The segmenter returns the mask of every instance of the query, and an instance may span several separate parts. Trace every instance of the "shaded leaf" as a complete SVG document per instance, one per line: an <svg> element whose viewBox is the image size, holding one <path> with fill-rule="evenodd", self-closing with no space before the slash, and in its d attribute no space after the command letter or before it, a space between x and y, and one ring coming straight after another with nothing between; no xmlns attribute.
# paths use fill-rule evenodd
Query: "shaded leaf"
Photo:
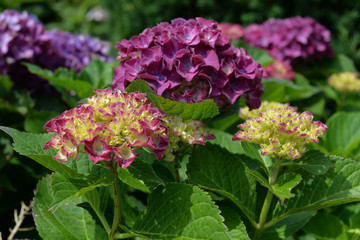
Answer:
<svg viewBox="0 0 360 240"><path fill-rule="evenodd" d="M213 191L223 196L228 198L236 204L249 219L254 219L254 214L257 195L255 190L256 186L256 181L246 172L247 168L242 159L243 155L233 154L217 145L208 143L204 146L197 146L189 160L187 168L188 181L199 186Z"/></svg>
<svg viewBox="0 0 360 240"><path fill-rule="evenodd" d="M60 207L55 213L51 213L48 209L53 200L53 193L50 186L50 176L47 176L39 182L36 193L34 206L33 210L33 214L37 230L42 239L47 240L61 240L65 239L72 240L108 239L105 232L95 221L85 209L72 205Z"/></svg>
<svg viewBox="0 0 360 240"><path fill-rule="evenodd" d="M144 235L152 239L212 239L216 240L221 239L231 239L219 211L217 207L208 195L196 186L180 183L169 183L166 188L161 185L153 191L149 196L148 201L148 207L143 215L138 218L132 230L135 233Z"/></svg>
<svg viewBox="0 0 360 240"><path fill-rule="evenodd" d="M329 168L334 166L332 162L321 152L316 150L311 150L302 154L301 158L297 159L294 160L294 164L298 165L311 173L316 175L320 175L325 173L327 172Z"/></svg>
<svg viewBox="0 0 360 240"><path fill-rule="evenodd" d="M112 62L108 62L97 59L92 61L91 62L91 63L85 67L81 69L81 71L79 79L84 80L91 83L94 89L100 89L107 88L111 87L111 86L113 79L113 75L114 63Z"/></svg>
<svg viewBox="0 0 360 240"><path fill-rule="evenodd" d="M136 79L136 80L132 82L126 87L126 91L129 92L134 92L139 91L143 93L154 93L154 91L147 82L141 79Z"/></svg>
<svg viewBox="0 0 360 240"><path fill-rule="evenodd" d="M273 161L271 158L265 155L263 156L261 155L260 146L256 144L247 142L245 141L240 141L242 147L244 151L247 156L255 161L260 167L264 169L267 175L270 175L271 171L272 171Z"/></svg>

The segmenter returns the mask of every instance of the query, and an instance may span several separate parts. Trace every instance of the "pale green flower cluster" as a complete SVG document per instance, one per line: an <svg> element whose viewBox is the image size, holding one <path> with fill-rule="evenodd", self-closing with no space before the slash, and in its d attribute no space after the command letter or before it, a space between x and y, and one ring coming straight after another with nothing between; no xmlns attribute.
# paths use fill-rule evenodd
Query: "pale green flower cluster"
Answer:
<svg viewBox="0 0 360 240"><path fill-rule="evenodd" d="M257 109L249 110L249 108L248 107L242 108L240 108L239 113L240 118L245 119L246 119L249 117L251 118L259 116L259 113L262 112L267 111L265 110L272 109L285 108L290 107L296 111L297 109L296 107L292 107L287 103L282 103L270 101L271 102L266 101L262 101L261 106Z"/></svg>
<svg viewBox="0 0 360 240"><path fill-rule="evenodd" d="M182 119L179 115L175 116L169 116L163 119L168 127L169 141L169 146L165 152L165 160L170 162L174 160L176 156L176 152L180 151L179 142L183 142L183 143L192 145L193 144L198 144L205 145L204 140L210 140L215 139L214 135L207 132L202 128L203 123L199 121L190 119L186 120Z"/></svg>
<svg viewBox="0 0 360 240"><path fill-rule="evenodd" d="M285 107L287 108L269 109L264 112L259 113L259 116L247 119L245 123L238 125L242 130L238 131L233 138L233 140L245 141L260 144L262 150L261 155L268 155L277 159L295 159L300 157L302 153L306 151L306 143L313 142L318 142L318 137L322 135L327 128L327 126L319 121L312 122L313 116L309 111L298 114L292 107Z"/></svg>
<svg viewBox="0 0 360 240"><path fill-rule="evenodd" d="M355 73L349 72L341 72L343 73L335 74L331 75L328 80L328 84L338 91L343 93L352 92L359 92L360 90L360 80Z"/></svg>

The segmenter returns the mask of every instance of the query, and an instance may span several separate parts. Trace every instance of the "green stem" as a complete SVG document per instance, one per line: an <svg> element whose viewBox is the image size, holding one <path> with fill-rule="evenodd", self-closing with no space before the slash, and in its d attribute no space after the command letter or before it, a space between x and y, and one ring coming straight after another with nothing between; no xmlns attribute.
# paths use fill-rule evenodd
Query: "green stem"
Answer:
<svg viewBox="0 0 360 240"><path fill-rule="evenodd" d="M179 166L179 164L177 156L176 156L173 162L175 177L176 182L180 182Z"/></svg>
<svg viewBox="0 0 360 240"><path fill-rule="evenodd" d="M114 239L125 239L133 237L137 236L136 235L131 233L117 233L114 237Z"/></svg>
<svg viewBox="0 0 360 240"><path fill-rule="evenodd" d="M260 215L259 222L257 225L256 231L253 239L260 239L261 236L263 231L265 230L264 226L266 222L267 217L271 204L273 198L273 194L269 189L268 191L264 201L262 209ZM280 169L282 159L275 159L275 163L274 164L272 173L270 177L269 178L269 184L273 186L276 183Z"/></svg>
<svg viewBox="0 0 360 240"><path fill-rule="evenodd" d="M113 166L113 171L116 176L114 182L113 180L112 186L114 197L114 214L112 226L110 234L109 239L114 239L115 235L118 231L121 218L121 196L120 185L120 181L118 177L117 168L117 163L115 160Z"/></svg>
<svg viewBox="0 0 360 240"><path fill-rule="evenodd" d="M94 206L92 201L89 201L90 205L98 217L104 228L107 234L109 234L111 229L110 228L110 227L107 220L106 219L104 215L101 211L98 211L98 208ZM89 194L86 194L86 198L87 196Z"/></svg>

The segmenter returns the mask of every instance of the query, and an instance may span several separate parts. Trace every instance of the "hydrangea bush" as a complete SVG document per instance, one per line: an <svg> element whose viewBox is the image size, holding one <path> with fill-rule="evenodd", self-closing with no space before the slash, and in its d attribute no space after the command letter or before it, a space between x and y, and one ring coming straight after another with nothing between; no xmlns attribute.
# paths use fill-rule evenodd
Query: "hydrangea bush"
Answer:
<svg viewBox="0 0 360 240"><path fill-rule="evenodd" d="M114 89L124 90L131 82L139 78L143 79L154 89L157 94L173 100L190 103L196 103L208 98L214 99L220 106L224 106L227 102L234 103L240 96L244 95L248 106L256 109L260 104L260 97L263 92L261 81L266 75L260 65L249 55L245 49L238 49L234 47L218 28L216 21L199 18L186 20L179 18L170 23L164 22L152 28L145 29L141 34L133 37L129 40L125 39L117 43L119 66L115 68L114 80L112 85Z"/></svg>
<svg viewBox="0 0 360 240"><path fill-rule="evenodd" d="M298 17L300 16L283 19L270 19L261 24L253 24L248 26L245 30L243 38L245 42L253 46L267 50L271 56L288 64L293 64L298 59L313 59L320 58L324 56L333 56L333 51L330 43L331 39L330 31L310 17Z"/></svg>
<svg viewBox="0 0 360 240"><path fill-rule="evenodd" d="M330 239L355 239L359 228L357 206L345 205L360 201L360 148L359 113L356 109L358 102L358 95L350 99L355 105L344 107L342 112L333 114L342 91L333 89L343 76L335 75L326 83L330 73L355 71L344 56L333 59L325 70L317 65L315 73L322 71L328 75L316 74L317 86L310 84L311 75L294 74L293 81L286 80L284 76L275 75L278 70L282 75L289 64L285 59L272 61L265 51L249 47L250 56L246 50L235 48L215 21L198 18L189 20L176 19L169 23L161 23L128 40L117 43L119 64L113 73L111 64L96 62L80 72L61 70L58 74L27 63L29 70L46 78L55 86L67 89L61 93L62 99L70 103L66 111L49 102L43 104L51 106L57 112L50 115L35 108L26 115L25 125L26 133L3 125L0 129L13 138L15 151L19 154L10 159L18 167L20 162L29 170L29 158L50 170L38 183L31 210L36 227L35 234L37 238L48 239L231 239L277 239L317 237L328 238L327 232L321 232L338 221L337 230ZM49 42L58 46L49 52L59 52L59 58L50 58L47 63L53 66L60 59L64 65L77 70L93 59L83 52L94 50L99 58L103 55L102 46L90 40L57 31L48 32L39 27ZM310 47L322 32L313 32L314 24L304 29ZM23 218L15 216L16 224L8 239L24 236L16 232ZM0 96L12 89L4 77ZM45 127L43 133L32 133L35 126ZM280 32L270 36L282 38L284 33ZM105 89L106 83L113 84L114 89ZM218 111L225 106L230 107L232 111ZM273 78L264 80L266 70ZM6 101L0 101L0 107L8 107ZM29 48L36 56L38 48ZM14 23L20 18L14 13ZM305 42L300 36L296 41ZM58 49L69 49L61 53ZM31 62L31 58L20 60ZM348 74L353 80L356 75ZM3 46L11 46L9 41ZM264 64L263 69L257 62Z"/></svg>

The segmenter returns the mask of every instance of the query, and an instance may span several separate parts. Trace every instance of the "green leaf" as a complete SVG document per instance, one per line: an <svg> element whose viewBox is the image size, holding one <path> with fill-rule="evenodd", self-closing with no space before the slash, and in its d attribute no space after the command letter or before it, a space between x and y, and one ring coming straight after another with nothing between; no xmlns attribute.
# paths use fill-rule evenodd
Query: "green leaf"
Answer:
<svg viewBox="0 0 360 240"><path fill-rule="evenodd" d="M92 169L92 173L83 174L79 174L74 178L67 178L61 175L57 174L52 174L52 179L51 186L54 192L54 200L50 208L51 211L56 211L56 209L63 205L72 204L75 200L89 192L99 187L111 185L110 184L114 181L115 177L108 169L101 165L97 165Z"/></svg>
<svg viewBox="0 0 360 240"><path fill-rule="evenodd" d="M274 224L286 218L290 215L306 211L311 211L347 203L352 202L360 201L360 165L355 161L336 156L329 156L329 158L335 166L334 168L330 168L325 174L319 175L313 175L313 174L301 169L297 169L297 173L301 175L303 179L301 183L294 189L295 197L286 201L282 207L280 203L277 204L272 212L272 219L269 224L270 225Z"/></svg>
<svg viewBox="0 0 360 240"><path fill-rule="evenodd" d="M268 189L277 197L281 200L281 204L283 205L285 199L289 199L295 196L295 194L291 193L291 191L295 186L299 184L302 178L299 174L291 173L285 173L280 176L275 184L276 185L270 185L269 183L259 172L251 170L247 170L247 172L253 176L255 180L259 182L260 184Z"/></svg>
<svg viewBox="0 0 360 240"><path fill-rule="evenodd" d="M152 239L212 239L216 240L221 239L231 239L218 209L207 193L195 186L182 183L169 183L166 188L161 185L153 191L149 196L148 201L148 206L144 214L138 218L132 230L133 232L144 235Z"/></svg>
<svg viewBox="0 0 360 240"><path fill-rule="evenodd" d="M0 98L2 98L9 94L11 91L12 85L13 87L13 83L10 79L9 76L0 75Z"/></svg>
<svg viewBox="0 0 360 240"><path fill-rule="evenodd" d="M60 207L55 213L51 213L48 209L54 199L53 197L53 193L50 186L50 176L47 176L39 182L36 193L34 206L33 210L33 214L37 230L42 239L47 240L61 240L65 239L72 240L89 240L108 239L104 230L100 227L85 209L72 205Z"/></svg>
<svg viewBox="0 0 360 240"><path fill-rule="evenodd" d="M270 175L271 171L272 171L273 161L271 158L265 155L263 157L260 153L260 146L256 144L247 142L245 141L240 141L241 145L244 151L247 156L255 161L260 167L264 169L267 175Z"/></svg>
<svg viewBox="0 0 360 240"><path fill-rule="evenodd" d="M12 128L0 126L0 129L8 134L13 138L14 142L13 147L19 154L24 155L34 160L45 167L53 171L58 172L62 175L68 178L74 177L77 175L76 171L65 165L53 159L56 154L56 150L43 150L43 147L46 142L49 141L54 134L53 133L43 134L34 134L22 132Z"/></svg>
<svg viewBox="0 0 360 240"><path fill-rule="evenodd" d="M156 98L158 104L160 109L166 113L172 115L180 115L184 120L191 119L195 119L201 121L212 118L219 114L219 110L217 106L213 100L205 100L199 103L186 103L169 100L155 94L149 93L146 95Z"/></svg>
<svg viewBox="0 0 360 240"><path fill-rule="evenodd" d="M309 172L316 175L320 175L325 173L327 172L329 168L334 166L332 162L321 152L316 150L309 150L302 155L301 158L297 159L294 160L294 164L295 164L303 168Z"/></svg>
<svg viewBox="0 0 360 240"><path fill-rule="evenodd" d="M28 63L24 63L28 68L30 72L42 77L52 83L60 87L65 88L65 89L74 91L80 98L85 98L89 97L93 95L93 85L88 82L81 80L74 80L71 75L67 74L68 75L64 74L64 71L69 71L65 69L59 70L57 70L58 74L57 75L50 71L51 70L43 69L35 65Z"/></svg>
<svg viewBox="0 0 360 240"><path fill-rule="evenodd" d="M352 59L347 56L343 54L337 54L335 60L335 62L338 67L339 71L344 72L351 72L358 73L358 72Z"/></svg>
<svg viewBox="0 0 360 240"><path fill-rule="evenodd" d="M332 215L327 213L319 213L308 222L302 229L303 230L309 234L310 234L318 239L347 239L346 236L347 228L341 220L335 216Z"/></svg>
<svg viewBox="0 0 360 240"><path fill-rule="evenodd" d="M207 143L206 146L197 146L189 160L187 168L188 181L199 186L213 191L223 196L228 198L235 203L250 220L254 220L254 214L257 195L255 190L256 186L256 181L246 172L247 168L245 164L243 163L242 158L247 157L244 155L233 154L217 145Z"/></svg>
<svg viewBox="0 0 360 240"><path fill-rule="evenodd" d="M360 121L360 112L354 112L348 113L342 112L338 112L331 117L326 123L328 128L323 137L322 138L324 141L320 143L320 144L327 149L330 154L334 154L339 155L346 157L353 157L360 153L360 127L359 129Z"/></svg>
<svg viewBox="0 0 360 240"><path fill-rule="evenodd" d="M112 62L106 62L98 59L93 61L88 65L81 70L80 76L79 78L86 81L91 83L94 89L97 89L110 88L113 80L113 75L114 63Z"/></svg>
<svg viewBox="0 0 360 240"><path fill-rule="evenodd" d="M266 229L263 233L261 239L264 240L272 240L285 239L290 236L291 236L298 231L314 216L316 212L315 211L311 211L309 212L302 212L291 216Z"/></svg>
<svg viewBox="0 0 360 240"><path fill-rule="evenodd" d="M219 206L221 213L225 220L225 225L229 228L230 232L230 235L233 240L250 240L250 239L246 230L246 228L241 218L241 216L238 209L237 209L236 205L232 204L227 201L221 201L223 202L219 202Z"/></svg>
<svg viewBox="0 0 360 240"><path fill-rule="evenodd" d="M321 90L311 85L298 85L288 80L279 79L273 78L269 78L262 82L264 86L265 90L264 91L264 95L262 96L262 100L271 101L283 102L287 102L295 100L300 100L308 98L312 96Z"/></svg>
<svg viewBox="0 0 360 240"><path fill-rule="evenodd" d="M154 93L154 90L149 86L147 82L141 79L136 79L136 80L132 82L126 87L126 91L129 92L134 92L139 91L143 93Z"/></svg>
<svg viewBox="0 0 360 240"><path fill-rule="evenodd" d="M134 160L130 166L125 169L121 169L119 173L119 178L125 183L135 188L144 192L150 193L151 190L156 187L160 184L164 184L164 183L156 174L153 169L149 164L139 158L139 157Z"/></svg>
<svg viewBox="0 0 360 240"><path fill-rule="evenodd" d="M47 131L43 129L43 128L46 122L59 115L58 113L52 112L38 111L34 109L31 109L27 115L24 123L24 127L26 131L33 133L42 133Z"/></svg>
<svg viewBox="0 0 360 240"><path fill-rule="evenodd" d="M226 148L229 152L234 153L240 154L244 154L245 152L241 144L241 142L237 141L232 141L233 135L219 130L213 129L205 129L209 132L215 135L216 138L213 140L211 140L211 143L214 143L219 145L224 148Z"/></svg>
<svg viewBox="0 0 360 240"><path fill-rule="evenodd" d="M262 67L264 67L272 63L274 60L267 52L267 51L249 45L241 41L234 41L234 45L239 48L245 48L250 56L252 56L256 62L260 63Z"/></svg>

